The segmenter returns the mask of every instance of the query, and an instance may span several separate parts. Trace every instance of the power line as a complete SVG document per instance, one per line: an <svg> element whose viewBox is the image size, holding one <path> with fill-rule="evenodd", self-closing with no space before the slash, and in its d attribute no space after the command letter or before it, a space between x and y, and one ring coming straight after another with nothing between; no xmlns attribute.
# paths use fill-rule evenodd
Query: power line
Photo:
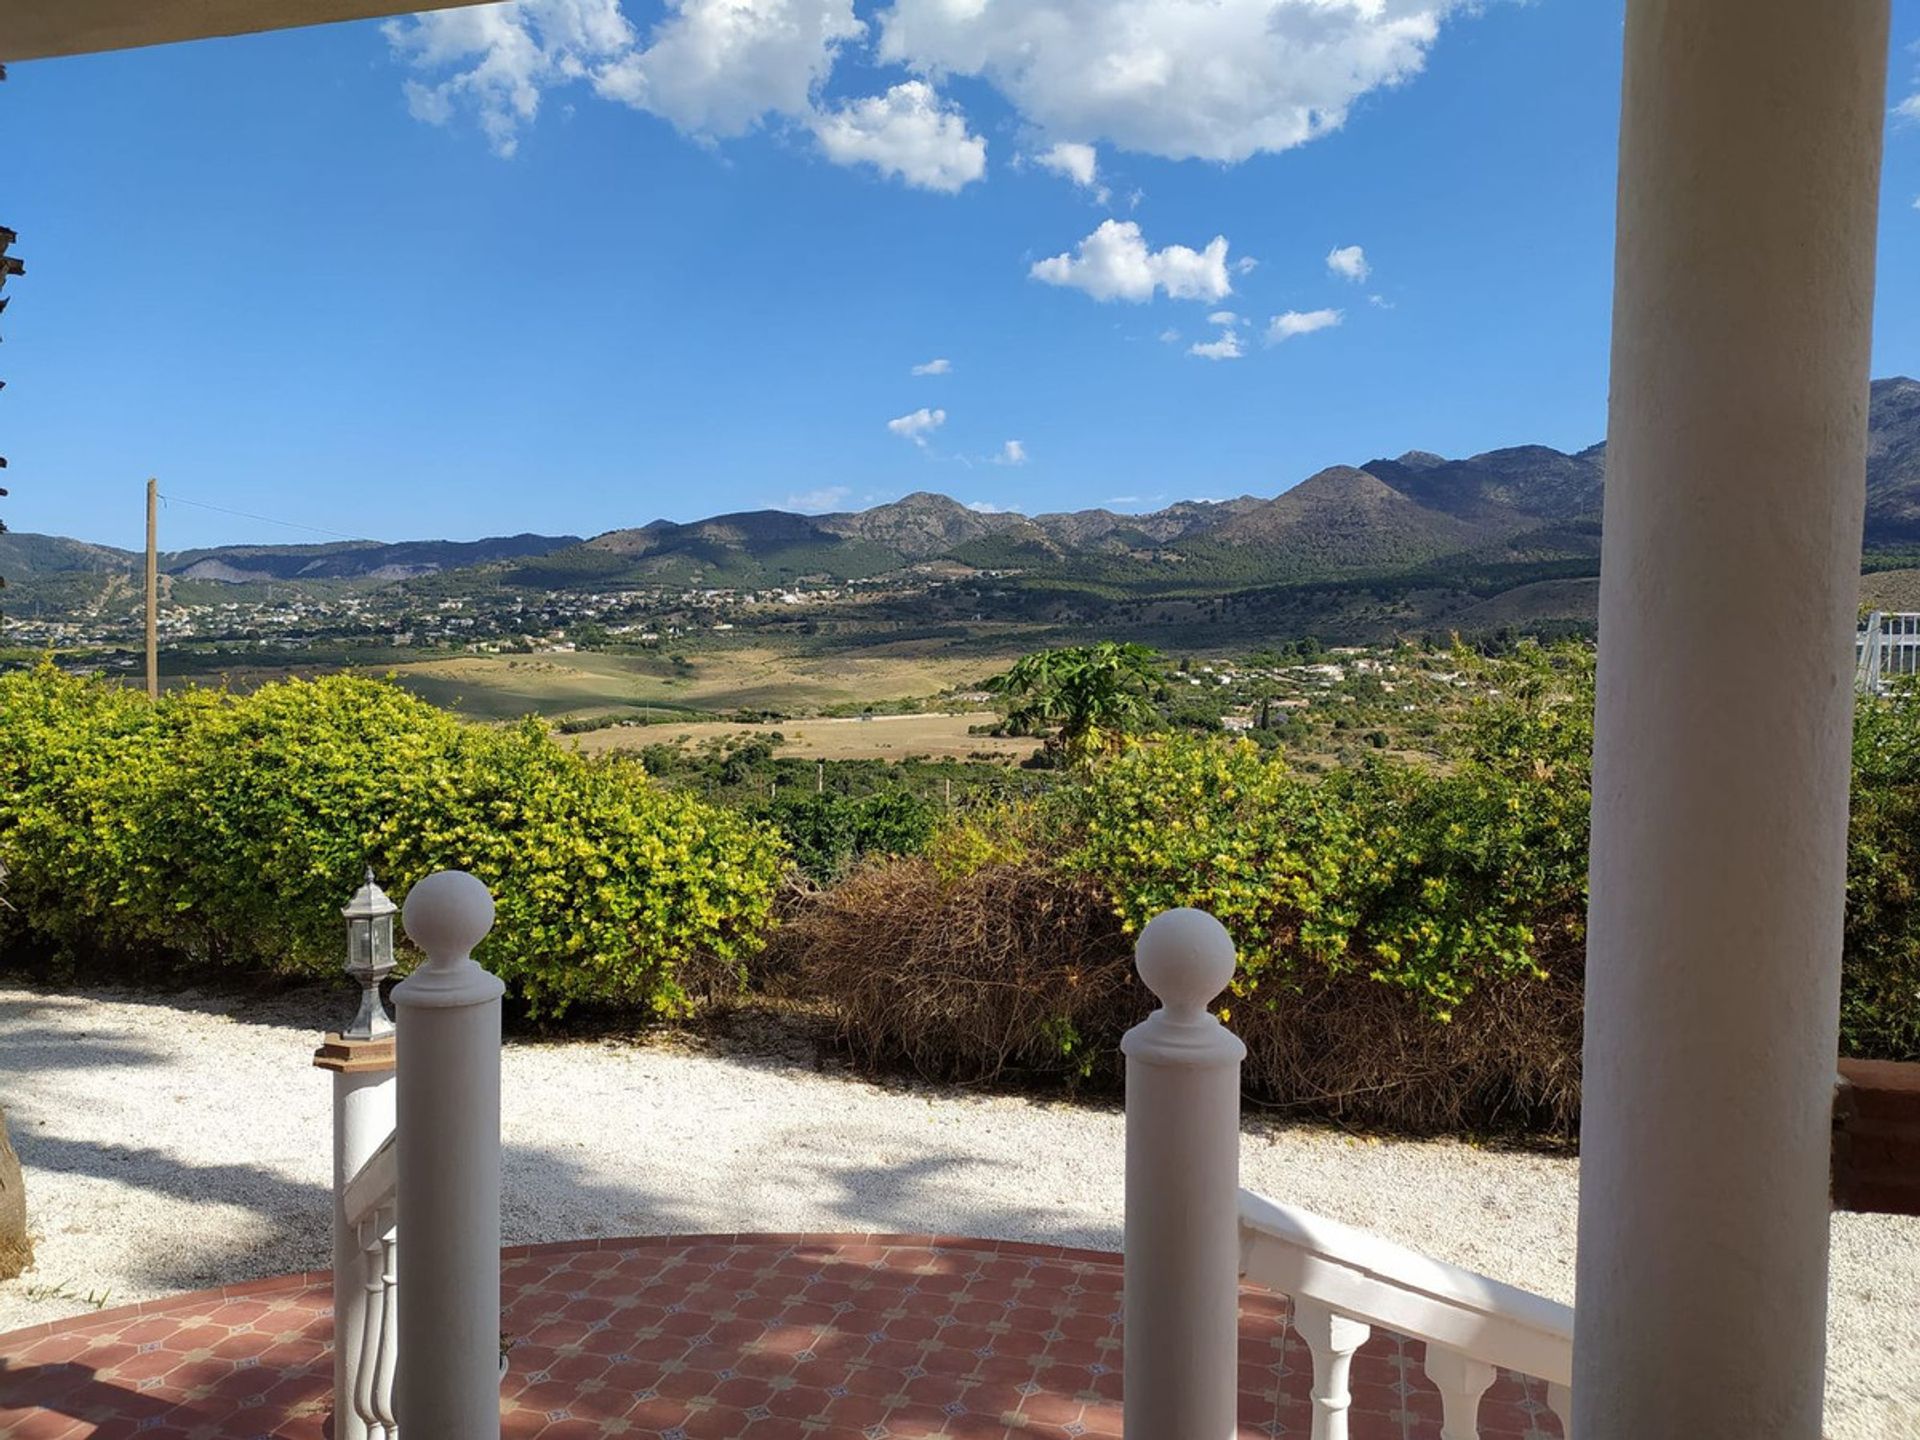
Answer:
<svg viewBox="0 0 1920 1440"><path fill-rule="evenodd" d="M364 541L381 544L390 543L365 535L355 535L242 511L164 493L159 497L167 503L178 503L196 508L276 526L351 541Z"/></svg>

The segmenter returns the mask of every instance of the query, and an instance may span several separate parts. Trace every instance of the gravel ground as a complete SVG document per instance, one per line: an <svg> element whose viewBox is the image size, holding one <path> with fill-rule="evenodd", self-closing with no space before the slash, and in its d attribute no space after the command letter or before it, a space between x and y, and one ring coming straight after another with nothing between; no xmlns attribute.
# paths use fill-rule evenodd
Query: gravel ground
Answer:
<svg viewBox="0 0 1920 1440"><path fill-rule="evenodd" d="M927 1231L1119 1248L1122 1122L1117 1107L864 1081L818 1065L806 1041L695 1049L683 1043L594 1039L510 1042L504 1056L505 1236L510 1243L659 1232ZM338 993L318 989L258 997L101 991L54 994L0 986L0 1091L24 1165L38 1250L35 1268L0 1287L0 1331L168 1293L328 1264L329 1085L309 1061L320 1031L347 1013ZM1254 1117L1246 1123L1242 1181L1250 1187L1564 1301L1572 1300L1577 1161L1445 1142L1380 1141ZM1920 1438L1920 1220L1840 1215L1834 1218L1827 1431L1836 1440Z"/></svg>

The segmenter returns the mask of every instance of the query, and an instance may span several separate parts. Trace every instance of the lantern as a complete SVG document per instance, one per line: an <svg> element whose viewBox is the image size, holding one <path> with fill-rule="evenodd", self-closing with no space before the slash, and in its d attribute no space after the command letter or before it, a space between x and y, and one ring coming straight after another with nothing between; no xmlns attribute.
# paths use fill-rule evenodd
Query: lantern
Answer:
<svg viewBox="0 0 1920 1440"><path fill-rule="evenodd" d="M348 923L348 954L345 971L363 986L358 1012L350 1026L342 1032L342 1039L368 1040L392 1035L394 1026L379 993L380 984L394 970L393 918L399 909L376 884L371 867L367 869L364 883L341 913Z"/></svg>

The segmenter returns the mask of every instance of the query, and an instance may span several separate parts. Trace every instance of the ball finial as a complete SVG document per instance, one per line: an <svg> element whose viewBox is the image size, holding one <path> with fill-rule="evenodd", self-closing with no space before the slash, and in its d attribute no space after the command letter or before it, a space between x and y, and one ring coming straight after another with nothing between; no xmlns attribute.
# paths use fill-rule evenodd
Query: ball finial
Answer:
<svg viewBox="0 0 1920 1440"><path fill-rule="evenodd" d="M495 916L495 903L483 882L463 871L440 871L421 879L408 893L402 911L402 923L409 938L434 961L459 959L468 956L490 930Z"/></svg>
<svg viewBox="0 0 1920 1440"><path fill-rule="evenodd" d="M1194 908L1176 908L1156 916L1140 932L1135 951L1137 970L1147 986L1175 1016L1196 1015L1228 986L1236 967L1235 946L1226 928L1212 915Z"/></svg>

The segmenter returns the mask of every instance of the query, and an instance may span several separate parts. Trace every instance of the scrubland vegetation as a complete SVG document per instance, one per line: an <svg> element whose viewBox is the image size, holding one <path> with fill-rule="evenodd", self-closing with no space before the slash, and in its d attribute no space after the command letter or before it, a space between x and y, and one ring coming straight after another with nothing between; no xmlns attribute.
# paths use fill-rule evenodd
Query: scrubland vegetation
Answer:
<svg viewBox="0 0 1920 1440"><path fill-rule="evenodd" d="M1526 644L1496 656L1455 649L1320 656L1309 646L1229 665L1096 647L1015 667L998 685L1002 723L1046 741L1032 768L957 760L827 761L782 755L774 738L583 757L536 720L502 727L464 722L390 684L343 676L146 698L46 667L0 676L0 961L45 981L85 972L143 976L229 968L294 975L337 974L343 939L337 910L369 864L395 897L437 867L471 869L495 891L500 918L480 957L507 980L519 1011L552 1026L583 1010L682 1017L714 997L825 1013L858 1057L943 1078L1112 1087L1119 1036L1150 1004L1130 972L1130 936L1160 908L1198 904L1229 925L1242 959L1222 1013L1249 1044L1248 1093L1257 1101L1400 1129L1570 1133L1577 1118L1592 703L1591 648ZM1920 705L1863 699L1856 736L1842 1047L1858 1055L1920 1057Z"/></svg>

